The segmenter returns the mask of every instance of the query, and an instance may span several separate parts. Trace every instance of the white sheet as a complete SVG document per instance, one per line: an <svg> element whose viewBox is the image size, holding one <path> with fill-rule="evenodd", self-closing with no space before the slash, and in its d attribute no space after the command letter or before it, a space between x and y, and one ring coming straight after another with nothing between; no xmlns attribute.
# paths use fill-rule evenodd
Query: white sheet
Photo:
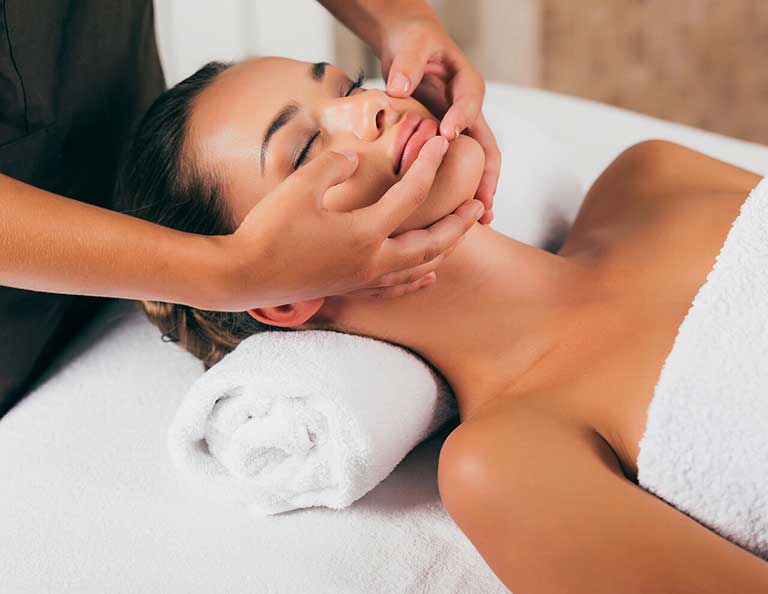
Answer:
<svg viewBox="0 0 768 594"><path fill-rule="evenodd" d="M180 399L202 370L198 362L172 344L160 342L158 331L126 302L117 302L64 357L43 383L0 421L0 589L15 593L159 593L257 592L267 594L359 594L367 592L493 594L507 591L440 506L435 474L439 448L450 427L413 450L384 482L344 512L316 509L291 512L259 522L244 517L240 508L214 505L186 492L171 469L165 448L165 432ZM663 136L762 173L768 172L768 149L584 101L543 92L489 84L488 113L492 123L505 109L524 117L562 141L579 177L587 184L626 146L642 139ZM497 196L497 220L508 220L518 212L526 197L509 193Z"/></svg>

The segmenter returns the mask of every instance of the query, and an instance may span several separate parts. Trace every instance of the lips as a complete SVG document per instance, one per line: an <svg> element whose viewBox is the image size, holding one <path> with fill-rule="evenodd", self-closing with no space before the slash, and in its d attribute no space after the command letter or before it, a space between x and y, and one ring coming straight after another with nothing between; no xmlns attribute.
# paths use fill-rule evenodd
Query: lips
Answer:
<svg viewBox="0 0 768 594"><path fill-rule="evenodd" d="M396 175L406 172L416 159L422 147L429 139L437 134L438 128L437 122L430 118L425 118L413 112L404 115L397 132L393 160L394 171Z"/></svg>

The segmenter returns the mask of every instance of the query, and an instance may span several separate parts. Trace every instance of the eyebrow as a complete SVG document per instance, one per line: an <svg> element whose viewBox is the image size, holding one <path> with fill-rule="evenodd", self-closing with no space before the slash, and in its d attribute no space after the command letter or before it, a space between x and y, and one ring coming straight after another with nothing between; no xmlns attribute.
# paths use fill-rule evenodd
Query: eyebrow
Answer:
<svg viewBox="0 0 768 594"><path fill-rule="evenodd" d="M326 62L319 62L312 65L311 72L312 78L317 81L321 81L325 74L325 70L328 63Z"/></svg>
<svg viewBox="0 0 768 594"><path fill-rule="evenodd" d="M260 169L263 176L267 150L269 142L273 135L281 128L289 123L296 115L300 109L299 105L295 103L290 103L283 107L270 124L267 129L262 142L260 154ZM323 80L328 62L320 62L312 64L309 73L313 80L319 82Z"/></svg>

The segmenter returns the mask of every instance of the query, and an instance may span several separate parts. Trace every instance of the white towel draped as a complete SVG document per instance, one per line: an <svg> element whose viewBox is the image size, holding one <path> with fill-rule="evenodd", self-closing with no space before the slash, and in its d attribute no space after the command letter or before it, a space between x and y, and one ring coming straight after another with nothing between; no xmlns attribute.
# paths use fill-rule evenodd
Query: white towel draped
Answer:
<svg viewBox="0 0 768 594"><path fill-rule="evenodd" d="M768 560L768 363L765 358L768 353L768 179L764 179L751 193L742 205L714 265L680 327L672 349L665 362L649 408L646 429L639 445L638 480L640 485L727 539Z"/></svg>

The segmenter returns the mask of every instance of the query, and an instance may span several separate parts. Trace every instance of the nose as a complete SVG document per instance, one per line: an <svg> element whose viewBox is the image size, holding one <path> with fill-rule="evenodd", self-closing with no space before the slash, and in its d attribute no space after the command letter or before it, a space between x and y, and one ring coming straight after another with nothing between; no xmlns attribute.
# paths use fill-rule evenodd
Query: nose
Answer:
<svg viewBox="0 0 768 594"><path fill-rule="evenodd" d="M321 107L321 125L331 134L338 134L351 133L361 140L370 142L376 140L389 126L393 125L396 118L390 98L382 91L374 89L361 92L351 96L331 99Z"/></svg>

